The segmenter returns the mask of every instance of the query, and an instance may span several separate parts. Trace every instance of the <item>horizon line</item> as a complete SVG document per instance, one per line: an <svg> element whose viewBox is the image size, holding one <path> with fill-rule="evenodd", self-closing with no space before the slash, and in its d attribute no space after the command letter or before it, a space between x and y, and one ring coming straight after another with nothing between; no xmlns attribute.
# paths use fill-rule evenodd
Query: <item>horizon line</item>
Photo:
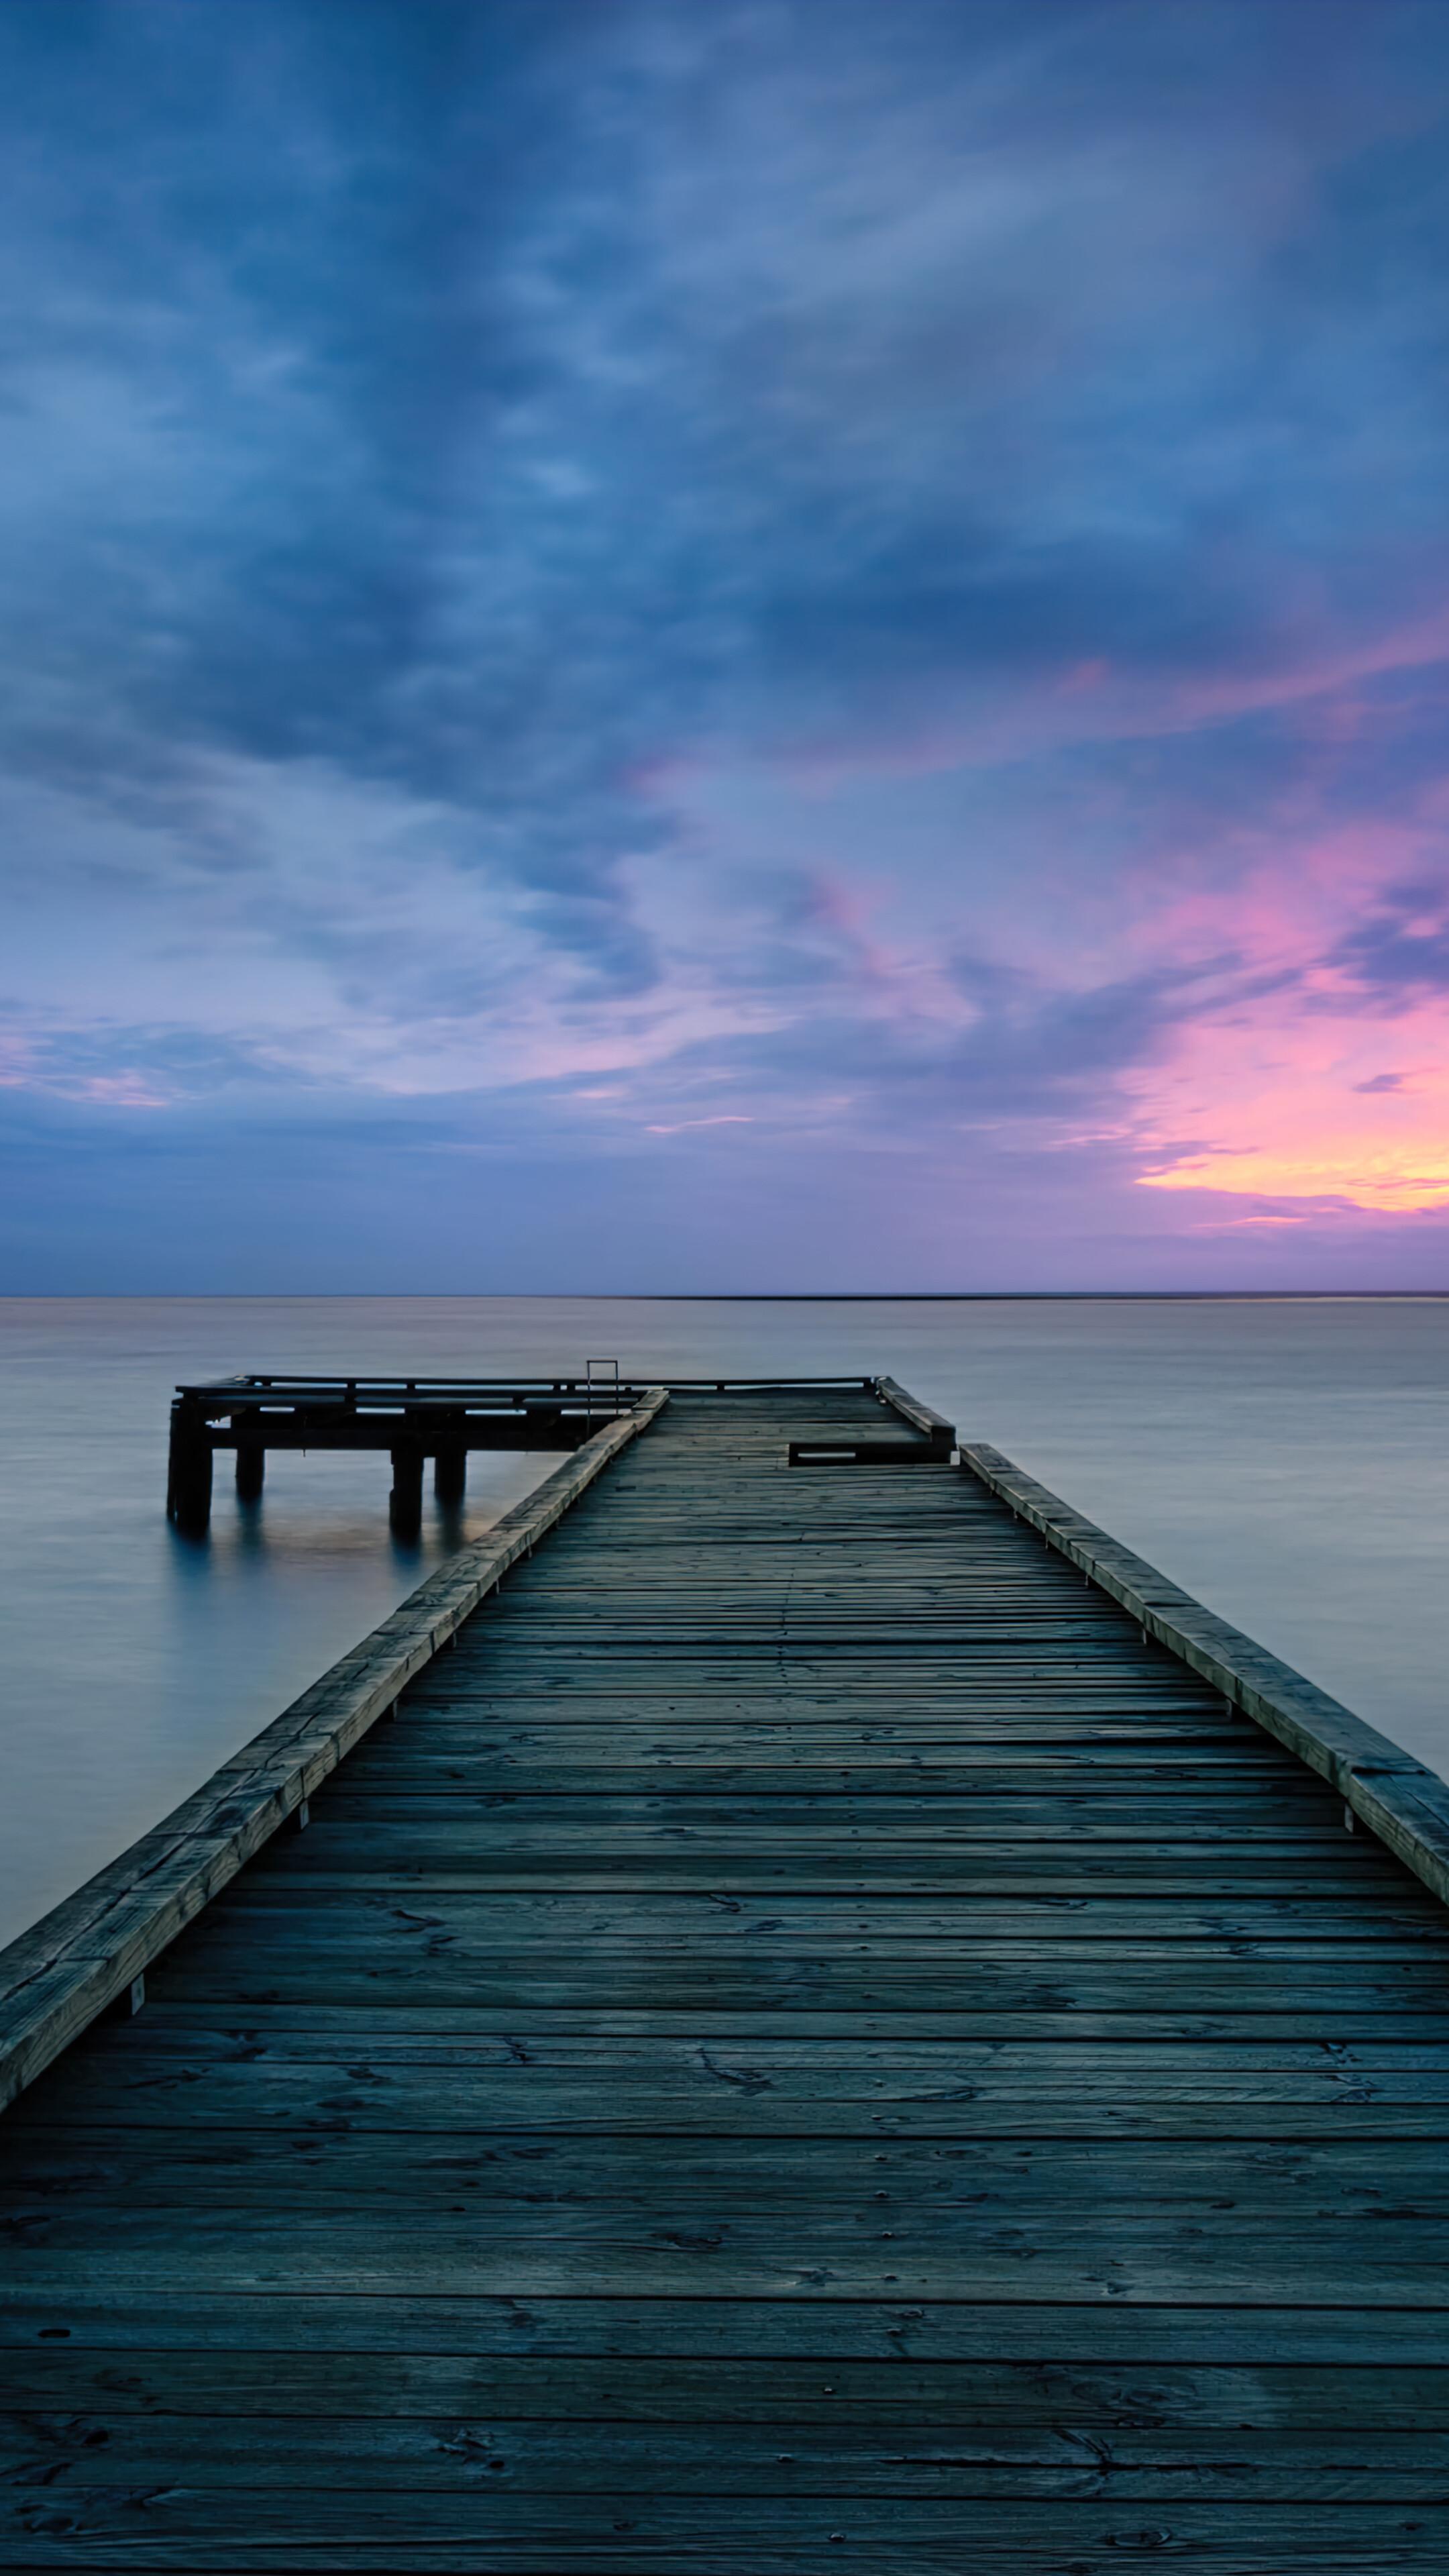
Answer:
<svg viewBox="0 0 1449 2576"><path fill-rule="evenodd" d="M931 1291L602 1291L571 1289L520 1291L456 1289L413 1290L91 1291L0 1290L0 1303L122 1303L201 1302L229 1303L314 1302L538 1302L572 1300L593 1303L787 1303L818 1304L1062 1302L1442 1302L1449 1298L1449 1288L1244 1289L1131 1289Z"/></svg>

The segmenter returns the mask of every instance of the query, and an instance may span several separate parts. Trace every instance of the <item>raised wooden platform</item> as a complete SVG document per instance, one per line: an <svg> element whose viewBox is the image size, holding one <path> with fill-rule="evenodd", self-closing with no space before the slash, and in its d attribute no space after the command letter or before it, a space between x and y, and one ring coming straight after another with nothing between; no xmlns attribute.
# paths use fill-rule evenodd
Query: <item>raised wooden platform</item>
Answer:
<svg viewBox="0 0 1449 2576"><path fill-rule="evenodd" d="M984 1450L958 1469L922 1429L914 1471L787 1456L912 1436L863 1388L676 1394L571 1462L567 1517L542 1502L499 1593L460 1573L394 1723L373 1728L408 1622L335 1690L329 1755L319 1702L254 1776L290 1812L309 1781L311 1823L256 1849L152 1969L145 2011L78 2038L0 2120L8 2251L0 2300L0 2564L13 2568L466 2570L498 2576L815 2576L853 2567L881 2576L1105 2576L1142 2557L1225 2576L1376 2575L1449 2566L1449 1918L1425 1885L1449 1853L1434 1779ZM33 2035L75 1946L29 1948ZM112 1992L147 1903L142 1875L106 1935ZM1370 1812L1415 1862L1413 1877L1364 1826Z"/></svg>
<svg viewBox="0 0 1449 2576"><path fill-rule="evenodd" d="M523 1380L252 1374L178 1384L170 1411L166 1515L190 1535L202 1536L210 1523L215 1456L233 1451L238 1500L255 1504L262 1496L268 1452L386 1452L393 1466L388 1518L396 1535L415 1539L421 1524L425 1462L433 1459L438 1502L455 1507L465 1496L468 1455L474 1451L571 1452L596 1437L602 1425L637 1408L652 1390L620 1377L616 1362L589 1364L613 1375ZM860 1387L927 1435L933 1451L950 1452L955 1428L889 1379L817 1378L788 1381L796 1392ZM760 1380L669 1380L668 1391L725 1395L752 1392Z"/></svg>
<svg viewBox="0 0 1449 2576"><path fill-rule="evenodd" d="M244 1374L177 1385L170 1413L166 1507L168 1517L191 1535L203 1535L210 1522L216 1453L234 1451L238 1498L253 1504L262 1496L268 1452L385 1451L392 1465L389 1522L398 1536L416 1537L421 1520L425 1463L432 1458L439 1502L460 1505L466 1489L467 1458L472 1451L571 1451L587 1440L638 1391L576 1379L517 1381Z"/></svg>

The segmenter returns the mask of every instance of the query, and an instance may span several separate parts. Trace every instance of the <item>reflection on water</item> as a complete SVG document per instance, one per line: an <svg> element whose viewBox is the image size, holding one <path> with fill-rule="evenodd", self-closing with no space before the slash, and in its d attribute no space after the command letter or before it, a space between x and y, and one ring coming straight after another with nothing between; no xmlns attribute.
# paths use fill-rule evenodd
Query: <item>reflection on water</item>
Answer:
<svg viewBox="0 0 1449 2576"><path fill-rule="evenodd" d="M173 1381L246 1368L503 1375L572 1372L601 1351L636 1375L887 1371L1022 1464L1428 1760L1449 1768L1449 1583L1444 1578L1449 1516L1449 1300L909 1301L304 1300L0 1301L0 1658L5 1796L0 1815L0 1938L7 1938L158 1818L412 1589L451 1548L482 1531L553 1463L540 1457L474 1455L466 1505L444 1514L430 1495L418 1544L400 1544L387 1529L388 1455L271 1455L263 1500L240 1505L221 1459L211 1533L198 1543L164 1520L167 1413Z"/></svg>

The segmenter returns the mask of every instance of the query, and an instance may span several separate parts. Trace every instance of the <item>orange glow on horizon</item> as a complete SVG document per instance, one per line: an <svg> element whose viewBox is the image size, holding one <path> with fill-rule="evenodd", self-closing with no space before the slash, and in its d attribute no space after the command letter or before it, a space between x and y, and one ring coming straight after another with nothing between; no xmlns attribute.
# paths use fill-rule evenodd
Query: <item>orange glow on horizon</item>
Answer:
<svg viewBox="0 0 1449 2576"><path fill-rule="evenodd" d="M1402 1165L1389 1153L1369 1151L1353 1134L1328 1138L1299 1155L1280 1148L1251 1148L1241 1152L1212 1152L1139 1177L1143 1186L1172 1190L1206 1190L1273 1199L1339 1200L1367 1210L1396 1213L1420 1212L1449 1205L1449 1136L1442 1131L1431 1168L1425 1168L1425 1155L1406 1155Z"/></svg>
<svg viewBox="0 0 1449 2576"><path fill-rule="evenodd" d="M1161 1158L1138 1176L1141 1185L1162 1190L1205 1190L1268 1201L1338 1201L1368 1211L1405 1215L1449 1206L1449 1073L1444 1012L1436 1003L1392 1015L1334 1011L1321 989L1310 1006L1277 1018L1271 1005L1187 1032L1177 1055L1149 1086L1147 1134Z"/></svg>

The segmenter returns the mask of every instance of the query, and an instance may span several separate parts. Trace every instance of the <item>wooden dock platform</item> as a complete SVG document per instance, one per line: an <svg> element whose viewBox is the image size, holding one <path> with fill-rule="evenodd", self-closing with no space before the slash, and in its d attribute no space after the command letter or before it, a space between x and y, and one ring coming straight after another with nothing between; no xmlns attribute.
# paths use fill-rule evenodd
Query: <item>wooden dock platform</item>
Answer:
<svg viewBox="0 0 1449 2576"><path fill-rule="evenodd" d="M462 1503L470 1452L572 1451L641 1392L619 1383L616 1367L612 1382L584 1378L518 1381L353 1376L311 1377L250 1373L178 1385L171 1405L166 1498L167 1516L190 1535L203 1535L210 1522L215 1457L234 1452L237 1496L246 1503L261 1499L268 1452L387 1452L393 1469L388 1520L397 1535L415 1538L421 1522L425 1465L432 1458L437 1498L444 1506Z"/></svg>
<svg viewBox="0 0 1449 2576"><path fill-rule="evenodd" d="M0 1960L0 2068L20 2090L0 2125L6 2252L0 2289L0 2564L7 2568L461 2570L472 2576L1115 2576L1140 2557L1222 2576L1379 2576L1449 2567L1449 1795L1430 1774L983 1448L954 1463L932 1416L857 1384L642 1396L154 1837Z"/></svg>

